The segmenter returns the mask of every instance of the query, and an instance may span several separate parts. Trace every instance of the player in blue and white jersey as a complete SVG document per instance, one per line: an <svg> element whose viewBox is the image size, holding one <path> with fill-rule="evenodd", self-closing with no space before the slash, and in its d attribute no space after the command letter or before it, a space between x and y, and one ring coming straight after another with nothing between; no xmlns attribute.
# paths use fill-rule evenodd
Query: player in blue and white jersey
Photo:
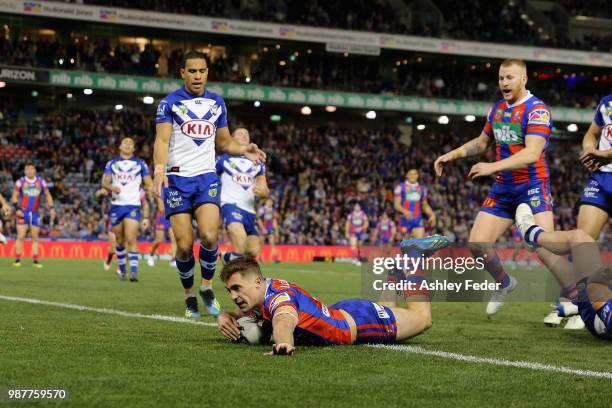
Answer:
<svg viewBox="0 0 612 408"><path fill-rule="evenodd" d="M215 150L234 155L242 155L257 164L265 162L265 153L254 144L242 146L232 138L228 129L226 106L221 96L206 89L208 70L205 54L195 51L190 51L184 54L181 67L181 75L185 85L161 100L158 106L156 118L156 136L154 150L154 176L156 192L163 200L165 214L170 220L177 243L176 264L184 291L187 317L200 317L197 299L193 292L195 263L193 251L194 238L191 221L196 218L200 240L199 257L202 274L200 293L209 314L218 315L220 310L211 286L216 267L217 251L217 237L220 218L220 184L215 165Z"/></svg>
<svg viewBox="0 0 612 408"><path fill-rule="evenodd" d="M264 164L256 164L242 156L223 154L217 160L216 169L221 181L221 213L231 241L233 246L233 252L224 253L223 258L226 262L246 254L256 257L261 249L255 205L255 197L266 198L269 194L269 189L266 181ZM241 146L248 146L250 142L248 129L240 128L233 131L233 137Z"/></svg>
<svg viewBox="0 0 612 408"><path fill-rule="evenodd" d="M152 191L153 185L148 167L144 161L134 156L135 146L133 139L126 137L121 140L119 148L120 155L106 164L102 180L102 187L112 193L111 199L110 218L112 229L116 236L116 254L120 270L119 277L123 280L126 276L126 255L129 261L130 269L130 281L137 282L138 262L139 256L137 246L137 239L141 217L141 185L143 181L147 190ZM142 220L143 229L148 228L148 214Z"/></svg>

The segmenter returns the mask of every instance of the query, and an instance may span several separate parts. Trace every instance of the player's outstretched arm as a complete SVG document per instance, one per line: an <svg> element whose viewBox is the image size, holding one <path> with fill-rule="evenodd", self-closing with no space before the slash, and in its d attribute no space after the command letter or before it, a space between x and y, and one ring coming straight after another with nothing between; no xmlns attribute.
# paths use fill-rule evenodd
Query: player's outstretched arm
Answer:
<svg viewBox="0 0 612 408"><path fill-rule="evenodd" d="M266 155L262 150L260 150L256 144L252 143L246 146L240 145L231 135L227 127L217 129L215 142L219 151L233 155L242 155L257 164L265 163Z"/></svg>
<svg viewBox="0 0 612 408"><path fill-rule="evenodd" d="M546 147L547 139L543 137L528 134L525 139L525 148L503 160L491 163L478 163L473 166L468 176L471 180L477 177L489 176L495 173L503 171L507 171L525 168L530 165L538 161Z"/></svg>
<svg viewBox="0 0 612 408"><path fill-rule="evenodd" d="M434 164L434 168L435 172L438 177L442 176L443 168L449 163L458 159L479 155L487 151L492 143L492 138L483 131L479 136L469 141L463 145L437 158Z"/></svg>
<svg viewBox="0 0 612 408"><path fill-rule="evenodd" d="M290 306L280 306L274 313L272 320L273 334L274 343L272 347L272 351L267 355L292 355L295 350L293 333L299 320L297 313L294 307Z"/></svg>

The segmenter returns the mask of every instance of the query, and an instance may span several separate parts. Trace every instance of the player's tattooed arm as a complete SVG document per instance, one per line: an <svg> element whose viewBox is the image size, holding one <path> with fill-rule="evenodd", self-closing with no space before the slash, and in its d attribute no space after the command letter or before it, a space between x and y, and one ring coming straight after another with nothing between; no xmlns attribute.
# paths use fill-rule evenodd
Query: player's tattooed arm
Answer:
<svg viewBox="0 0 612 408"><path fill-rule="evenodd" d="M598 149L598 144L601 134L602 128L594 122L592 122L583 139L582 146L582 151L579 159L589 171L594 171L607 164L612 162L612 148L604 151Z"/></svg>
<svg viewBox="0 0 612 408"><path fill-rule="evenodd" d="M471 140L455 150L456 154L456 158L470 157L482 154L488 150L491 144L492 140L489 136L482 132L478 137Z"/></svg>
<svg viewBox="0 0 612 408"><path fill-rule="evenodd" d="M296 310L290 306L280 306L275 312L272 321L274 343L272 347L272 351L268 355L292 355L295 350L293 333L299 320Z"/></svg>

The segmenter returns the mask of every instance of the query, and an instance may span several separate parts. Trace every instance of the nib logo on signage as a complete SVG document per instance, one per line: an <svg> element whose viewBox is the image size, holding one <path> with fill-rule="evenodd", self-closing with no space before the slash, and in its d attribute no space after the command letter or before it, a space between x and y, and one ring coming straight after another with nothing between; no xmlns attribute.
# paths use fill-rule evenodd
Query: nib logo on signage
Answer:
<svg viewBox="0 0 612 408"><path fill-rule="evenodd" d="M184 100L173 106L173 110L182 121L182 123L179 123L181 132L186 136L192 139L196 145L200 146L206 140L215 136L216 130L216 121L222 113L222 109L214 100L203 98L193 98L195 99Z"/></svg>

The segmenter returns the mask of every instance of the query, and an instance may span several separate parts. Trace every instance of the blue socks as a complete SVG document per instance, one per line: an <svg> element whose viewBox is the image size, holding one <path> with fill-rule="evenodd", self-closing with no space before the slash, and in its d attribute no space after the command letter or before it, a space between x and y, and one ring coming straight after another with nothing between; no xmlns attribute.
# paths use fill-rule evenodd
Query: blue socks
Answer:
<svg viewBox="0 0 612 408"><path fill-rule="evenodd" d="M118 245L116 247L116 255L118 262L118 264L121 275L125 275L126 273L126 259L127 253L125 247Z"/></svg>
<svg viewBox="0 0 612 408"><path fill-rule="evenodd" d="M131 271L131 275L132 279L137 277L138 268L139 256L137 252L133 252L129 251L128 256Z"/></svg>
<svg viewBox="0 0 612 408"><path fill-rule="evenodd" d="M216 264L218 253L218 248L216 247L213 249L208 249L203 246L203 244L200 244L199 253L199 260L201 268L202 279L207 280L212 280L216 269Z"/></svg>
<svg viewBox="0 0 612 408"><path fill-rule="evenodd" d="M539 236L542 232L544 232L543 228L540 227L536 225L532 225L532 226L528 228L526 233L525 234L524 238L527 243L533 245L537 245L537 241Z"/></svg>
<svg viewBox="0 0 612 408"><path fill-rule="evenodd" d="M182 260L177 257L176 262L177 268L179 272L179 276L184 289L189 289L193 287L194 281L194 275L195 261L193 255L187 260Z"/></svg>

